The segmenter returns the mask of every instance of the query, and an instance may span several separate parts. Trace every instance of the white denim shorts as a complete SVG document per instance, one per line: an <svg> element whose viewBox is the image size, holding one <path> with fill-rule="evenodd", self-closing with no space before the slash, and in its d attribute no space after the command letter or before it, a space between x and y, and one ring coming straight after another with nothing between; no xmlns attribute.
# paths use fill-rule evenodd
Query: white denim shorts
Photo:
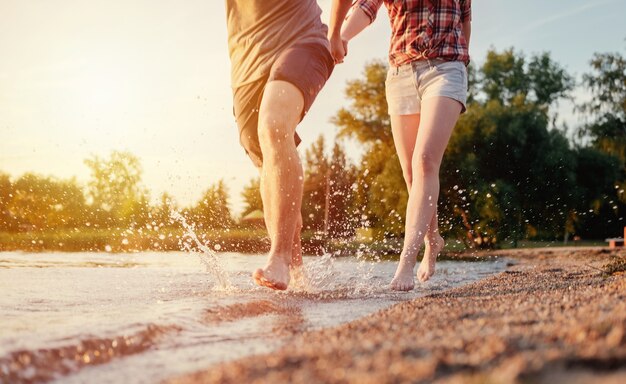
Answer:
<svg viewBox="0 0 626 384"><path fill-rule="evenodd" d="M464 64L459 61L429 60L420 60L397 67L390 66L385 83L386 89L386 97L388 105L388 111L390 115L402 115L419 114L422 100L434 97L448 97L458 101L462 104L462 112L466 111L466 106L468 82L467 70Z"/></svg>

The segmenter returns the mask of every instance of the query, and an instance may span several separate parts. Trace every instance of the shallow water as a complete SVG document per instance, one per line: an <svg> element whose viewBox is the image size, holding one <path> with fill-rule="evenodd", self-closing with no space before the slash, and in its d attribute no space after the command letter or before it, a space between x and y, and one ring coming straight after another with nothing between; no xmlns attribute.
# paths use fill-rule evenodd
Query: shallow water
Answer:
<svg viewBox="0 0 626 384"><path fill-rule="evenodd" d="M370 262L356 258L305 257L306 280L297 281L296 286L285 292L275 292L254 286L250 278L250 272L264 264L265 256L228 253L206 255L187 252L157 253L146 252L131 254L88 253L0 253L0 382L60 381L65 382L118 382L133 383L152 382L205 368L215 363L275 349L300 332L338 325L406 300L471 282L504 269L506 261L497 259L485 262L438 262L435 278L409 293L392 292L386 287L395 270L395 262ZM222 271L222 277L216 275L216 265ZM214 264L208 269L207 256Z"/></svg>

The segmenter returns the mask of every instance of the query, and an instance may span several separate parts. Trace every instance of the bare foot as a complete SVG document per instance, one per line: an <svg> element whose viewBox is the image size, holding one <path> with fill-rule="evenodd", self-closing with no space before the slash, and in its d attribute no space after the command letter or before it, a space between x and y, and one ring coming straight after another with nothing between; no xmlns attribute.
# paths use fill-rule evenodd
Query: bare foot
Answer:
<svg viewBox="0 0 626 384"><path fill-rule="evenodd" d="M395 274L393 279L390 284L391 289L399 291L409 291L413 289L414 285L413 270L416 262L415 258L406 257L402 255Z"/></svg>
<svg viewBox="0 0 626 384"><path fill-rule="evenodd" d="M253 274L253 279L257 285L266 287L277 290L286 290L289 283L290 277L289 264L279 257L277 256L271 256L265 268L256 270Z"/></svg>
<svg viewBox="0 0 626 384"><path fill-rule="evenodd" d="M445 244L444 240L441 236L437 236L433 241L425 240L425 250L423 258L417 271L417 279L421 282L425 282L433 276L435 272L435 268L436 260L439 254L443 248Z"/></svg>

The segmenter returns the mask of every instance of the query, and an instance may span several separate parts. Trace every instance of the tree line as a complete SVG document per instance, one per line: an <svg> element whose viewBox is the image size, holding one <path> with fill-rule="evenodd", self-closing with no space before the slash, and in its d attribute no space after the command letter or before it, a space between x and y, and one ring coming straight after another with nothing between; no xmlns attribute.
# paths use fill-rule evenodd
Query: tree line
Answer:
<svg viewBox="0 0 626 384"><path fill-rule="evenodd" d="M467 112L461 116L451 138L441 167L440 222L444 237L455 238L469 247L516 246L519 240L529 239L565 241L575 236L597 239L620 234L624 225L623 215L626 199L626 62L620 53L595 54L581 84L547 53L528 56L509 49L502 51L490 50L480 67L469 66L469 95ZM379 60L366 65L361 77L348 82L345 91L349 106L340 109L330 120L338 129L336 140L329 146L321 135L305 152L304 197L302 211L305 232L325 238L351 238L359 228L369 228L374 237L380 240L402 236L408 195L394 147L384 90L387 65ZM0 172L0 232L18 232L159 227L179 227L170 217L171 209L178 209L196 227L206 231L239 228L246 225L232 215L228 202L229 194L223 181L210 185L198 202L189 207L179 209L167 193L155 204L150 202L149 193L141 184L141 164L134 155L124 152L113 152L106 158L95 156L85 160L92 176L84 188L75 179L63 180L31 174L14 179ZM573 99L572 92L582 86L592 98L577 104L572 112L579 122L574 128L559 122L557 108L560 102ZM245 203L242 217L263 208L257 178L249 181L242 193ZM346 141L358 144L364 153L356 164L349 160L344 147Z"/></svg>

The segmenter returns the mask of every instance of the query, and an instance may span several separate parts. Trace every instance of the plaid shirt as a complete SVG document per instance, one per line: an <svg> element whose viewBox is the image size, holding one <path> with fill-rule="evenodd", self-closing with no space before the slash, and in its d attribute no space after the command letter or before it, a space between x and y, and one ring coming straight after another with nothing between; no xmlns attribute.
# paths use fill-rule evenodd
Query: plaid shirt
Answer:
<svg viewBox="0 0 626 384"><path fill-rule="evenodd" d="M388 10L392 31L389 58L390 63L394 66L399 66L416 60L433 59L441 59L451 61L469 62L468 46L461 30L461 23L471 20L471 0L358 0L353 4L365 12L373 22L380 7L384 2Z"/></svg>

